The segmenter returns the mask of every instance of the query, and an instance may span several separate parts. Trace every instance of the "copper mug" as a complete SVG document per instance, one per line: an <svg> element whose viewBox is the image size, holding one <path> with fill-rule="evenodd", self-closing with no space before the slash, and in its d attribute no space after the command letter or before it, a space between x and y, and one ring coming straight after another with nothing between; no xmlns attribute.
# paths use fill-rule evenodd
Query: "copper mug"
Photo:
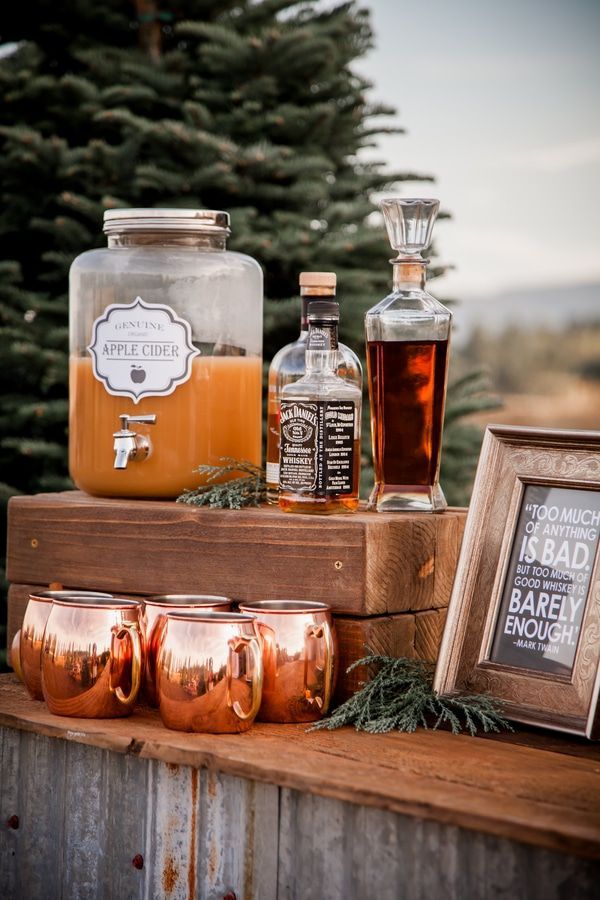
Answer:
<svg viewBox="0 0 600 900"><path fill-rule="evenodd" d="M204 611L219 611L223 612L231 610L231 599L222 596L193 594L172 594L168 595L157 595L145 598L143 602L144 606L143 619L146 642L146 652L144 682L144 696L153 707L158 705L155 684L155 676L157 653L158 648L166 623L166 613L194 609Z"/></svg>
<svg viewBox="0 0 600 900"><path fill-rule="evenodd" d="M43 695L50 712L59 715L89 718L105 718L125 716L131 713L141 685L143 660L143 644L141 628L141 603L116 597L111 600L78 596L73 598L54 599L47 621L43 641L41 673Z"/></svg>
<svg viewBox="0 0 600 900"><path fill-rule="evenodd" d="M161 718L166 727L181 731L216 733L233 733L247 731L255 718L261 703L263 671L261 645L254 617L232 612L204 612L190 610L167 613L165 627L159 644L156 668L156 688Z"/></svg>
<svg viewBox="0 0 600 900"><path fill-rule="evenodd" d="M11 663L16 673L24 683L32 699L43 700L41 680L41 658L44 629L50 612L53 600L58 599L67 600L78 597L91 597L101 599L113 599L111 594L99 592L70 590L41 590L30 593L21 627L15 635L11 649Z"/></svg>
<svg viewBox="0 0 600 900"><path fill-rule="evenodd" d="M263 645L264 677L263 698L258 717L260 721L284 723L317 721L327 713L334 688L336 660L336 642L329 605L317 602L281 600L240 603L240 609L256 617Z"/></svg>

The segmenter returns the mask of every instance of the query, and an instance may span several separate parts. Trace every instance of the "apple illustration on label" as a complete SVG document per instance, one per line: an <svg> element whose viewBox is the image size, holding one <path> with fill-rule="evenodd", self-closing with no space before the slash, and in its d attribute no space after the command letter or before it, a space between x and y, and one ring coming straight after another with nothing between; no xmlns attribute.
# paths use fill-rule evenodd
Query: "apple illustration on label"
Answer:
<svg viewBox="0 0 600 900"><path fill-rule="evenodd" d="M132 382L137 383L142 383L146 378L146 372L143 367L134 365L131 369L130 375Z"/></svg>

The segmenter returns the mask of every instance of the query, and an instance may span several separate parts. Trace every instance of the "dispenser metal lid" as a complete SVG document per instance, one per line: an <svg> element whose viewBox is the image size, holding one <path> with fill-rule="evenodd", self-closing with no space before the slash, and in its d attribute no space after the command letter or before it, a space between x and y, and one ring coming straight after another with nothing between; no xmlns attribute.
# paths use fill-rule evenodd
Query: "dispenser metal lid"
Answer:
<svg viewBox="0 0 600 900"><path fill-rule="evenodd" d="M219 233L227 235L230 233L230 218L227 212L219 210L205 210L178 208L169 209L139 208L113 209L104 211L104 233L109 234L137 231L169 231Z"/></svg>

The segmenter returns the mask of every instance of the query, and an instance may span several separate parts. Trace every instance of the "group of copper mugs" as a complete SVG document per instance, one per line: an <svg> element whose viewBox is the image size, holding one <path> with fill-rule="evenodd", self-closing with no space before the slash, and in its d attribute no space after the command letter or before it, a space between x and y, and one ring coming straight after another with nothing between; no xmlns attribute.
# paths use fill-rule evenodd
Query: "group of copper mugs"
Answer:
<svg viewBox="0 0 600 900"><path fill-rule="evenodd" d="M313 722L327 713L335 683L336 665L335 635L329 605L306 601L264 601L240 604L240 612L232 611L232 602L227 597L203 595L162 595L132 601L104 593L67 590L31 592L20 631L15 637L11 653L13 667L34 699L43 699L53 714L89 718L104 718L130 715L139 696L158 708L165 726L179 731L230 733L247 731L256 717L265 722Z"/></svg>

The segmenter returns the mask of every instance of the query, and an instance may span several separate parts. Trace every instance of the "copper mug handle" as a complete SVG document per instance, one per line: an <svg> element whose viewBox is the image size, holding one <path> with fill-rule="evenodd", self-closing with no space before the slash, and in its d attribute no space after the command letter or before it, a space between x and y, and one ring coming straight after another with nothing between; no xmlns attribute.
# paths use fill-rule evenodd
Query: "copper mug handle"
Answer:
<svg viewBox="0 0 600 900"><path fill-rule="evenodd" d="M227 666L227 704L231 707L238 718L243 721L255 718L261 705L262 698L263 668L262 651L258 639L251 637L240 636L230 641L230 651ZM231 689L233 678L231 663L231 653L237 653L242 648L252 656L252 702L249 710L246 714L238 701L233 701L231 695Z"/></svg>
<svg viewBox="0 0 600 900"><path fill-rule="evenodd" d="M129 693L125 694L120 684L114 689L110 683L110 689L122 704L128 706L134 702L139 692L141 684L142 660L142 647L139 629L136 623L125 622L113 628L111 636L111 659L115 659L116 653L115 642L125 639L130 640L132 647L131 687Z"/></svg>
<svg viewBox="0 0 600 900"><path fill-rule="evenodd" d="M320 624L309 624L305 631L305 645L308 638L314 638L318 640L323 640L325 646L324 661L324 684L323 697L315 696L314 699L308 697L309 692L307 683L308 671L308 653L305 646L304 685L304 695L318 706L323 714L327 712L330 704L333 684L334 664L334 647L332 631L329 622L325 621Z"/></svg>

